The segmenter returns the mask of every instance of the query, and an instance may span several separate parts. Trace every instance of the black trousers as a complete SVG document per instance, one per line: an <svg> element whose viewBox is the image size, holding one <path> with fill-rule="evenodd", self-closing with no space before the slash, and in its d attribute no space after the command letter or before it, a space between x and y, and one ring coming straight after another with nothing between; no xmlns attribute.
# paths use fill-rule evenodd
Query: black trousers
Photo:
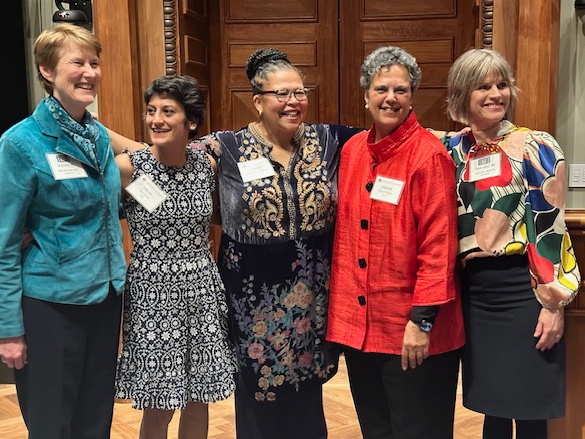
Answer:
<svg viewBox="0 0 585 439"><path fill-rule="evenodd" d="M64 305L23 297L22 303L28 359L28 363L23 369L14 371L19 403L25 423L29 431L29 439L109 439L113 410L115 373L120 324L121 298L111 289L109 295L102 303L94 305Z"/></svg>
<svg viewBox="0 0 585 439"><path fill-rule="evenodd" d="M366 353L348 348L344 349L353 399L364 439L452 439L455 403L460 354L459 350L429 357L415 369L401 370L401 356L372 353Z"/></svg>
<svg viewBox="0 0 585 439"><path fill-rule="evenodd" d="M236 389L235 393L236 415L236 433L237 439L327 439L327 432L323 408L322 385L303 390L293 395L270 402L266 401L262 402L256 401L253 397L246 395L243 391Z"/></svg>

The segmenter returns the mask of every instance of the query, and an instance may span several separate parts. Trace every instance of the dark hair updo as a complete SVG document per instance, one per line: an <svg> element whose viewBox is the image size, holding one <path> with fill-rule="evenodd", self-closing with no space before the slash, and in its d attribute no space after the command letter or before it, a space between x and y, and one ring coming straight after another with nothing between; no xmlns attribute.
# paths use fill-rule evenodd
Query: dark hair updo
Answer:
<svg viewBox="0 0 585 439"><path fill-rule="evenodd" d="M263 83L268 80L268 74L281 69L292 69L298 73L302 80L304 80L302 73L294 66L289 61L286 53L274 48L265 48L257 50L250 55L246 64L246 74L252 86L253 95L263 90Z"/></svg>

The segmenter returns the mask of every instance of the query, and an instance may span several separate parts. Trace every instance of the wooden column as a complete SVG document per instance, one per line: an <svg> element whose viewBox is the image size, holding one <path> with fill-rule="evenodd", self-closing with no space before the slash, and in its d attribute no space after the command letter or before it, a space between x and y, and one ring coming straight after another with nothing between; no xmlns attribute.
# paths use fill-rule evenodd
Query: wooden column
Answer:
<svg viewBox="0 0 585 439"><path fill-rule="evenodd" d="M518 62L517 76L519 87L524 91L517 107L515 117L516 123L535 129L547 131L554 134L556 127L557 78L560 12L560 0L519 0L517 63Z"/></svg>
<svg viewBox="0 0 585 439"><path fill-rule="evenodd" d="M516 78L521 91L513 120L516 124L538 130L547 131L554 135L556 127L556 108L560 7L560 0L494 0L493 48L504 55L516 71Z"/></svg>
<svg viewBox="0 0 585 439"><path fill-rule="evenodd" d="M102 73L101 87L98 98L99 118L102 123L117 132L131 138L138 138L141 121L139 106L139 71L135 63L137 59L136 22L136 9L135 0L102 0L93 2L94 26L94 31L102 44L102 53L101 57Z"/></svg>
<svg viewBox="0 0 585 439"><path fill-rule="evenodd" d="M107 127L127 137L134 139L140 139L141 128L140 91L136 29L136 7L135 0L101 0L93 2L94 32L102 44L101 64L102 78L98 99L99 119ZM122 220L122 226L124 237L124 248L127 260L131 249L131 241L126 221Z"/></svg>
<svg viewBox="0 0 585 439"><path fill-rule="evenodd" d="M565 312L565 339L567 346L567 374L566 413L564 418L552 420L548 422L549 439L585 439L585 345L582 341L585 333L585 294L582 281L580 292L574 300L567 308ZM582 275L585 274L585 209L571 209L566 212L566 222L570 232L573 246Z"/></svg>

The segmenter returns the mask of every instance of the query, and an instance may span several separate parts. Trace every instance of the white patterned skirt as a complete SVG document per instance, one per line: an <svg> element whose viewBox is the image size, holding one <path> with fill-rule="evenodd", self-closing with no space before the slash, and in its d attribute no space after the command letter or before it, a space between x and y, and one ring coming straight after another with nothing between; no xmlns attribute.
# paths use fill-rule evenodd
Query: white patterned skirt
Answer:
<svg viewBox="0 0 585 439"><path fill-rule="evenodd" d="M169 410L182 409L191 401L208 403L225 399L231 395L235 388L233 375L237 369L234 350L228 339L227 308L224 289L216 266L208 253L203 253L195 259L181 259L171 258L161 261L135 259L130 262L124 299L123 322L123 346L118 362L116 382L116 398L132 400L132 406L137 409L151 408Z"/></svg>

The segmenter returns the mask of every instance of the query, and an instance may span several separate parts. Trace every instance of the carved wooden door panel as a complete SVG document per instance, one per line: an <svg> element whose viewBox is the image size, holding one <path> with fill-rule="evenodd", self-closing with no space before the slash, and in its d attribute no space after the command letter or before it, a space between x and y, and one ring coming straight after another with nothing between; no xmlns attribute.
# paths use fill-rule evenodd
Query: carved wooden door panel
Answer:
<svg viewBox="0 0 585 439"><path fill-rule="evenodd" d="M425 125L440 128L454 127L445 114L446 77L450 66L459 54L475 45L475 35L479 25L476 2L465 0L412 0L408 2L396 0L293 0L285 2L268 2L264 0L225 0L217 2L209 0L209 15L212 33L210 54L222 54L216 62L211 61L212 74L212 100L211 111L212 129L237 129L257 117L251 98L250 86L245 74L245 64L249 54L259 47L276 47L288 53L290 59L306 76L306 85L312 89L307 121L329 122L368 127L372 122L364 108L362 91L359 85L359 69L365 55L381 45L397 45L403 47L416 57L423 72L423 79L415 98L414 106L420 121Z"/></svg>
<svg viewBox="0 0 585 439"><path fill-rule="evenodd" d="M245 73L246 60L254 50L264 47L275 47L287 53L291 62L298 67L306 77L305 83L311 90L307 121L338 122L339 95L338 90L338 42L337 1L297 0L268 2L264 0L228 0L216 2L212 0L208 3L211 22L216 18L219 25L215 30L217 39L211 39L213 54L221 54L220 60L211 63L212 74L216 80L212 82L212 129L238 129L258 117L252 102L251 87Z"/></svg>
<svg viewBox="0 0 585 439"><path fill-rule="evenodd" d="M412 0L408 1L394 0L339 0L340 32L340 122L344 124L371 127L371 120L368 111L364 109L363 91L359 85L360 67L365 56L378 47L388 45L401 46L415 57L422 71L422 82L414 96L413 107L422 126L446 129L455 127L445 114L446 83L448 71L454 60L467 49L475 46L475 34L479 24L475 2L467 0Z"/></svg>

